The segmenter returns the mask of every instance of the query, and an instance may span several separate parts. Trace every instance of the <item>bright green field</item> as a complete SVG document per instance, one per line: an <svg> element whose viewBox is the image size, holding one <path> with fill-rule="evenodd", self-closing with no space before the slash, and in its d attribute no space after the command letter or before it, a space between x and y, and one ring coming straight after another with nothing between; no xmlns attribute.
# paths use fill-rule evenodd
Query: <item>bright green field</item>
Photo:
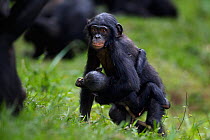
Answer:
<svg viewBox="0 0 210 140"><path fill-rule="evenodd" d="M102 106L94 104L91 115L91 119L88 123L80 122L79 117L79 88L74 86L76 79L82 75L86 60L86 52L77 56L72 60L62 60L56 65L51 65L53 60L44 60L41 58L38 60L33 60L26 55L26 52L32 51L31 45L24 43L21 39L16 42L17 62L18 72L28 96L26 101L24 109L19 116L15 117L9 116L10 112L5 110L0 112L0 140L48 140L96 140L153 139L165 139L169 140L186 139L192 140L197 139L210 139L210 0L175 0L179 11L179 19L161 19L157 18L145 19L137 17L125 16L117 16L117 18L124 27L125 33L134 41L137 46L146 50L149 62L154 66L159 73L165 85L168 97L172 103L172 107L167 111L167 115L164 119L167 135L165 138L160 137L156 132L149 132L142 134L137 134L135 127L127 128L118 126L112 123L108 116L108 110L110 106ZM144 121L144 117L139 119Z"/></svg>

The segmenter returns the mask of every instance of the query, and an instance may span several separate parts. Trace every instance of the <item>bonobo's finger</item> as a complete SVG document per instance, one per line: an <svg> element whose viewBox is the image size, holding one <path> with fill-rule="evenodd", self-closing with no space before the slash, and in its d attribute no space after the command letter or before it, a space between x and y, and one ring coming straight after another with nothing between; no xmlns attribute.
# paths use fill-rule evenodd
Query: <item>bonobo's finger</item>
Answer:
<svg viewBox="0 0 210 140"><path fill-rule="evenodd" d="M77 87L83 87L84 85L84 79L82 78L78 78L75 84Z"/></svg>

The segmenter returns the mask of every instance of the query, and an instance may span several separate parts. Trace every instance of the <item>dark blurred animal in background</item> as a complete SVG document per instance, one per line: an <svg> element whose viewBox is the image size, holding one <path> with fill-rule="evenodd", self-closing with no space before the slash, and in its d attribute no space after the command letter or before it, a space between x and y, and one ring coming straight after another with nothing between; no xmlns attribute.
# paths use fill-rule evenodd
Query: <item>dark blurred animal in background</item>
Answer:
<svg viewBox="0 0 210 140"><path fill-rule="evenodd" d="M89 20L89 21L86 27L86 31L89 39L88 58L84 74L85 79L78 78L75 85L82 87L80 95L80 113L84 120L87 120L90 116L92 104L94 100L100 104L112 104L109 114L113 122L120 124L121 122L130 120L130 123L135 122L135 118L140 116L147 110L147 116L146 123L138 121L136 125L138 127L138 131L141 132L148 126L154 127L155 123L159 125L158 133L164 133L161 121L164 114L164 109L171 106L165 97L164 86L158 74L155 70L149 63L146 58L146 55L142 49L137 48L131 40L127 36L123 34L123 29L113 15L106 13L102 13ZM94 72L101 64L107 76ZM94 87L99 84L103 84L100 89ZM105 83L101 83L101 79L105 81Z"/></svg>
<svg viewBox="0 0 210 140"><path fill-rule="evenodd" d="M102 4L102 3L106 5L110 13L122 13L135 15L143 17L151 17L155 16L162 17L177 17L177 12L176 8L173 3L169 0L95 0L95 3L98 4Z"/></svg>
<svg viewBox="0 0 210 140"><path fill-rule="evenodd" d="M0 10L0 64L0 104L4 103L5 102L7 106L8 107L12 107L14 110L14 114L18 113L22 108L23 106L23 102L26 97L25 91L23 90L20 79L19 78L16 69L15 54L13 46L13 42L30 26L32 25L32 23L41 10L47 2L49 0L21 0L15 1L15 3L12 7L10 11L9 6L9 1L7 0L1 0L0 5L1 3Z"/></svg>
<svg viewBox="0 0 210 140"><path fill-rule="evenodd" d="M87 23L87 19L91 17L95 14L95 9L92 0L52 0L43 10L39 17L36 20L36 21L33 25L25 34L24 38L28 41L33 43L35 48L35 52L32 57L38 57L45 52L47 57L51 57L51 58L55 56L71 42L74 40L80 40L85 41L85 36L83 32L84 27ZM74 56L74 52L71 48L64 57L67 58L71 58ZM86 45L82 46L77 46L81 51L86 50Z"/></svg>
<svg viewBox="0 0 210 140"><path fill-rule="evenodd" d="M9 0L1 0L0 3L0 16L1 20L2 18L6 18L9 14Z"/></svg>

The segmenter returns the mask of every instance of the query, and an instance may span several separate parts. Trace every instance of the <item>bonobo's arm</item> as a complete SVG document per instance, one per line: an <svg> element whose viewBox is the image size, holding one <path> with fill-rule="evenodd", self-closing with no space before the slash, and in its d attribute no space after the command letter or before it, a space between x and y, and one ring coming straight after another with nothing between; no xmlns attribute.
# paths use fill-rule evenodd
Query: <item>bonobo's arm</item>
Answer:
<svg viewBox="0 0 210 140"><path fill-rule="evenodd" d="M82 87L80 94L80 112L82 116L81 116L85 121L90 117L90 113L92 105L94 99L94 95L92 93L88 88L84 87ZM89 48L88 53L88 57L86 66L84 74L84 76L89 72L96 69L96 68L100 66L100 62L96 56L96 52L91 48Z"/></svg>
<svg viewBox="0 0 210 140"><path fill-rule="evenodd" d="M144 68L147 58L146 57L146 53L144 49L139 49L139 54L137 58L136 66L136 70L139 76L140 75L141 75L142 72Z"/></svg>
<svg viewBox="0 0 210 140"><path fill-rule="evenodd" d="M89 72L95 70L100 66L100 62L97 56L96 55L96 51L91 47L89 47L88 52L87 65L86 63L85 71L83 76L84 76Z"/></svg>
<svg viewBox="0 0 210 140"><path fill-rule="evenodd" d="M10 14L7 19L2 22L1 23L1 28L0 26L1 32L2 33L6 33L6 37L10 42L11 43L19 37L25 30L27 28L32 24L34 20L37 16L41 10L48 1L49 0L18 0L11 9Z"/></svg>
<svg viewBox="0 0 210 140"><path fill-rule="evenodd" d="M122 46L115 46L111 52L111 57L115 66L115 67L117 74L116 76L110 79L112 79L114 78L115 82L114 82L108 86L108 87L101 91L104 94L100 94L105 98L102 98L98 97L103 100L100 100L105 103L112 103L118 101L127 96L132 92L136 92L140 90L140 82L135 66L134 62L132 60L125 51Z"/></svg>

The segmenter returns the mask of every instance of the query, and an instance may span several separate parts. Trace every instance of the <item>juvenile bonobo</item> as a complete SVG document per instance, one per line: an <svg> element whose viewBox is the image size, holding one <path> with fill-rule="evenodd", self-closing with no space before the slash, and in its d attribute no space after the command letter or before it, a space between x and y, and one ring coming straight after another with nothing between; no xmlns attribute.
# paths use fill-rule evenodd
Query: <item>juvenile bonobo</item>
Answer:
<svg viewBox="0 0 210 140"><path fill-rule="evenodd" d="M148 111L147 115L146 124L153 127L154 123L160 124L159 134L163 132L161 123L161 119L164 114L164 107L155 99L162 98L158 95L165 95L164 91L164 87L160 78L154 68L149 64L147 60L139 60L139 50L130 39L123 34L123 28L117 21L113 15L106 13L102 13L89 20L85 28L89 41L88 57L86 66L84 76L91 71L94 71L101 64L107 77L109 78L109 82L103 89L98 92L92 92L88 87L83 86L80 94L80 112L84 120L86 120L90 117L90 113L92 104L95 97L95 101L101 104L112 104L109 114L113 122L118 124L122 122L132 118L131 114L126 109L124 105L119 104L117 103L130 95L137 95L136 98L142 108L138 114L141 115L144 111ZM138 123L137 126L140 132L146 128L140 123ZM80 84L82 80L79 78L76 83ZM169 106L166 98L164 105ZM144 100L146 96L149 96L147 101ZM142 68L141 65L137 67L138 63L142 64Z"/></svg>

